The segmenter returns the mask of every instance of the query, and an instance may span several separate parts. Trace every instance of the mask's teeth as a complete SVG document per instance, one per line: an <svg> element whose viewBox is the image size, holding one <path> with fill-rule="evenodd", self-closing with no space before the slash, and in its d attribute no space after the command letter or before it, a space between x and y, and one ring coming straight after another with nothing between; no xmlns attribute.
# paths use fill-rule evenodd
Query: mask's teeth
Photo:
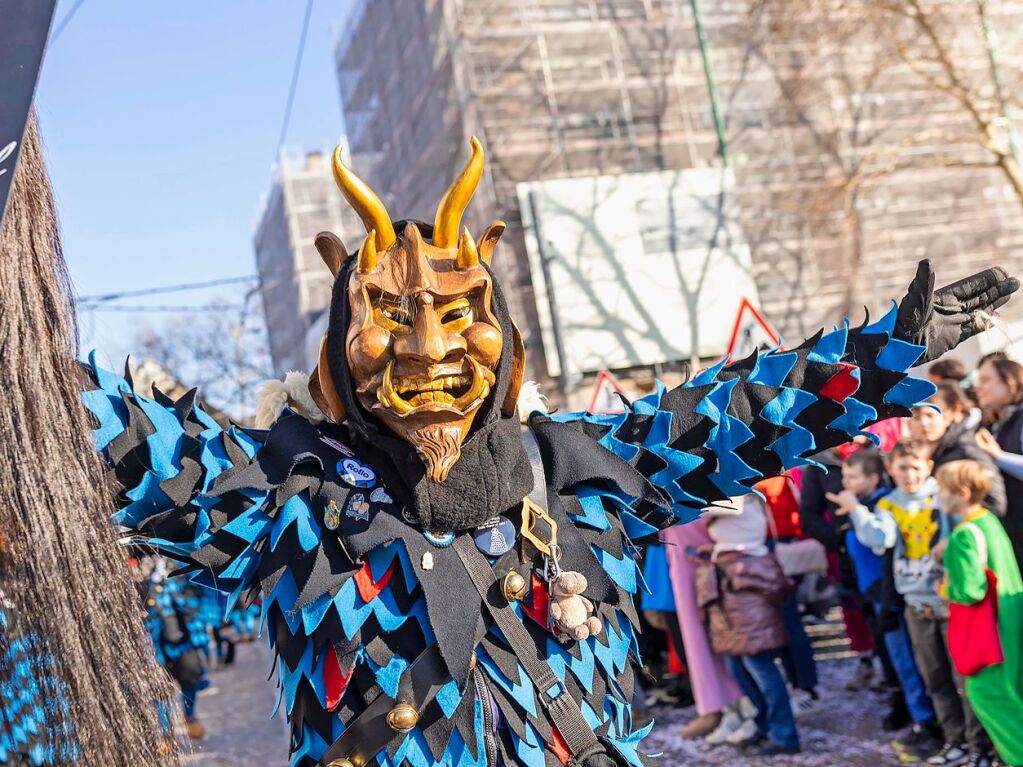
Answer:
<svg viewBox="0 0 1023 767"><path fill-rule="evenodd" d="M454 407L464 413L469 409L485 399L489 392L490 387L479 364L472 356L467 356L472 372L472 383L468 391L454 401Z"/></svg>
<svg viewBox="0 0 1023 767"><path fill-rule="evenodd" d="M394 360L390 360L385 368L381 384L377 391L377 395L378 401L383 407L392 409L400 416L408 415L415 407L401 398L395 390L392 377Z"/></svg>

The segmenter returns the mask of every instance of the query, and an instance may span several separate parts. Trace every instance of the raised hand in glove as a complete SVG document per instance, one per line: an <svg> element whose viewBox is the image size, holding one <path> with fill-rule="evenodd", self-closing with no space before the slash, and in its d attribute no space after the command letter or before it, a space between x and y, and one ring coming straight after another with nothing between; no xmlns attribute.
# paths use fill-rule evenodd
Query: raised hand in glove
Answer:
<svg viewBox="0 0 1023 767"><path fill-rule="evenodd" d="M926 350L918 364L933 361L965 340L991 327L991 314L1006 303L1011 295L1020 287L1020 282L1000 267L993 267L934 291L933 267L929 258L919 262L917 272L899 306L894 334L896 338L925 346Z"/></svg>

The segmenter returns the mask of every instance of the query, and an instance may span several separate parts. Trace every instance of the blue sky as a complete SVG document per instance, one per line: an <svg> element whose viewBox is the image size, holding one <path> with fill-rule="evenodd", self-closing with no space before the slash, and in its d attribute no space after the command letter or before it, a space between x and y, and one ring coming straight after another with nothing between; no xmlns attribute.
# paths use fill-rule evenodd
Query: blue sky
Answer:
<svg viewBox="0 0 1023 767"><path fill-rule="evenodd" d="M57 197L67 259L78 294L85 295L245 275L255 272L252 238L261 196L269 190L286 99L305 8L302 0L179 0L175 2L116 2L112 0L86 0L47 52L36 98L47 157ZM314 0L313 14L286 145L307 148L332 148L344 130L332 55L334 30L343 13L343 0ZM175 315L90 312L82 314L83 348L97 347L110 362L123 359L140 327L159 328ZM215 292L165 295L153 302L164 304L200 303L239 295L232 287ZM74 0L59 0L55 26L71 8Z"/></svg>

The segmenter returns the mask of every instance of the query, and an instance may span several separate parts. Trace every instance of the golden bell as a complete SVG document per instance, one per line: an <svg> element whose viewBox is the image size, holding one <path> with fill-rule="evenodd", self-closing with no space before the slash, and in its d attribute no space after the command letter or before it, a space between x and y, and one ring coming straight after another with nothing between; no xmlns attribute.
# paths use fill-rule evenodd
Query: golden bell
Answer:
<svg viewBox="0 0 1023 767"><path fill-rule="evenodd" d="M407 703L399 703L393 707L387 716L387 722L390 727L397 732L406 733L412 730L418 721L419 715L415 708L411 705Z"/></svg>
<svg viewBox="0 0 1023 767"><path fill-rule="evenodd" d="M337 759L330 762L326 767L355 767L354 763L348 759L340 758L342 759Z"/></svg>
<svg viewBox="0 0 1023 767"><path fill-rule="evenodd" d="M504 596L509 602L521 600L527 594L527 584L522 575L515 571L510 571L505 576L502 583L502 592Z"/></svg>

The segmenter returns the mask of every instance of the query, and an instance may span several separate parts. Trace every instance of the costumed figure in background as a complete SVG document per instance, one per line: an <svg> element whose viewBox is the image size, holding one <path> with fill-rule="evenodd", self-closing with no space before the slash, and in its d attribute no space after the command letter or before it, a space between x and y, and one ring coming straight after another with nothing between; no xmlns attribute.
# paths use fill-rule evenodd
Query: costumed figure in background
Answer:
<svg viewBox="0 0 1023 767"><path fill-rule="evenodd" d="M173 573L165 558L158 556L143 556L132 561L146 613L146 624L157 658L180 689L186 731L190 738L198 740L205 736L206 730L196 714L197 693L209 686L203 661L208 657L210 637L202 611L203 594L213 590L197 588L182 578L167 578Z"/></svg>
<svg viewBox="0 0 1023 767"><path fill-rule="evenodd" d="M631 713L638 573L633 548L667 526L693 519L703 509L855 436L869 423L908 412L935 388L905 374L909 366L935 358L988 325L987 313L1003 304L1019 284L994 268L934 293L930 264L924 261L904 301L874 323L822 332L797 347L715 365L672 391L661 387L617 415L524 413L529 427L522 431L516 401L523 374L524 350L490 266L504 224L495 222L476 240L459 222L483 172L483 149L473 138L470 159L439 204L434 223L392 220L378 196L334 155L334 174L342 193L361 216L368 234L351 258L338 238L325 232L315 243L335 279L328 329L309 386L324 421L288 408L266 431L221 428L187 395L174 403L156 390L153 400L132 394L130 383L95 366L85 401L100 423L94 438L126 489L117 521L192 571L191 580L244 600L261 593L296 765L579 765L605 767L646 763L637 749L648 728L633 728Z"/></svg>
<svg viewBox="0 0 1023 767"><path fill-rule="evenodd" d="M33 117L28 121L0 239L0 385L5 400L0 413L0 484L6 496L0 506L0 765L81 765L85 767L130 767L179 764L175 746L165 743L156 702L173 700L173 688L153 656L126 563L127 557L108 518L113 512L101 462L95 456L87 414L78 404L81 387L71 292L60 245L53 198Z"/></svg>

